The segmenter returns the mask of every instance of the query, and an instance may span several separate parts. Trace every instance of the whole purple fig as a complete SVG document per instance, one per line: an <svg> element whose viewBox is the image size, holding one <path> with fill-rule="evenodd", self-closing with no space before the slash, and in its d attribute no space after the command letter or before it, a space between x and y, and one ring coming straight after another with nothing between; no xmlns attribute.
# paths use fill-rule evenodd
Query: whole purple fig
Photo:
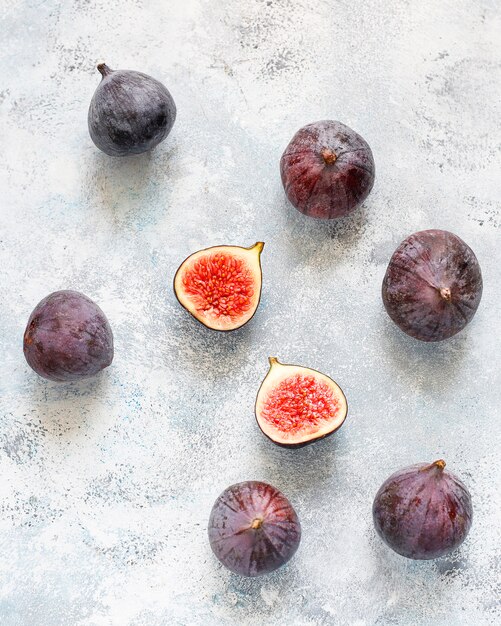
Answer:
<svg viewBox="0 0 501 626"><path fill-rule="evenodd" d="M166 138L172 129L176 116L176 106L170 93L164 85L155 79L143 73L129 70L112 70L102 62L97 68L103 77L95 92L88 111L88 126L91 138L97 147L110 156L124 156L142 153L153 148Z"/></svg>
<svg viewBox="0 0 501 626"><path fill-rule="evenodd" d="M294 555L300 542L301 532L299 520L291 504L283 494L269 484L256 481L247 481L230 486L217 499L211 511L208 529L209 540L212 550L221 563L238 575L253 577L271 572L285 564Z"/></svg>
<svg viewBox="0 0 501 626"><path fill-rule="evenodd" d="M300 129L294 136L281 157L280 166L282 182L288 199L295 208L309 216L322 219L332 219L342 217L354 211L368 196L373 186L375 177L375 166L371 150L366 141L352 129L338 121L325 120L310 124Z"/></svg>
<svg viewBox="0 0 501 626"><path fill-rule="evenodd" d="M113 337L111 328L103 312L90 298L76 291L65 290L52 293L41 301L35 308L30 317L24 335L24 352L27 362L37 374L49 380L60 382L73 381L94 375L111 364L113 357Z"/></svg>
<svg viewBox="0 0 501 626"><path fill-rule="evenodd" d="M449 553L461 544L470 530L473 515L471 497L465 485L454 475L444 470L446 464L442 459L430 464L417 464L403 469L395 473L386 480L377 493L373 505L373 517L376 531L386 544L400 555L413 559L434 559Z"/></svg>
<svg viewBox="0 0 501 626"><path fill-rule="evenodd" d="M392 320L408 335L425 342L434 342L446 339L461 331L472 319L480 303L483 283L480 267L475 255L469 246L457 236L447 231L439 230L427 230L412 234L401 243L391 258L382 284L382 297L385 308Z"/></svg>

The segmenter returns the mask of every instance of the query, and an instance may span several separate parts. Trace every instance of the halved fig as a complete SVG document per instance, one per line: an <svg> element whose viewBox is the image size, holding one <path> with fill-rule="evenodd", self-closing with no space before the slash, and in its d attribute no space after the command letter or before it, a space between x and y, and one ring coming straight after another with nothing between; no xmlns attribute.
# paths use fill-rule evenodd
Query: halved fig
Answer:
<svg viewBox="0 0 501 626"><path fill-rule="evenodd" d="M259 304L261 294L262 276L260 258L264 243L258 242L249 248L234 246L218 246L205 249L192 254L181 264L174 278L174 291L179 302L192 316L207 327L219 331L230 331L241 327L252 318Z"/></svg>
<svg viewBox="0 0 501 626"><path fill-rule="evenodd" d="M281 364L275 357L269 357L270 368L258 392L255 409L257 423L264 434L276 444L284 447L293 448L304 446L334 433L344 423L348 409L345 395L337 383L327 376L315 370L301 366Z"/></svg>

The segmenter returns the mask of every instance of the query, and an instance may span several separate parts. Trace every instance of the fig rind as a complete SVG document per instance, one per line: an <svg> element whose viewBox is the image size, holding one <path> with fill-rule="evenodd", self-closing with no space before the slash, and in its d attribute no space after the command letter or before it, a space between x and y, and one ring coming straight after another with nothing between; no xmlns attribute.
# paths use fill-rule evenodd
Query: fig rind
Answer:
<svg viewBox="0 0 501 626"><path fill-rule="evenodd" d="M98 305L85 295L70 289L51 293L39 303L30 315L23 338L23 349L27 362L36 373L49 380L59 382L67 382L93 376L111 364L114 352L112 330L105 315Z"/></svg>
<svg viewBox="0 0 501 626"><path fill-rule="evenodd" d="M372 152L367 142L356 132L341 122L330 120L324 120L304 126L296 133L286 148L280 160L281 177L285 192L292 205L298 210L308 216L320 219L336 219L350 214L365 201L373 187L375 176L375 166Z"/></svg>
<svg viewBox="0 0 501 626"><path fill-rule="evenodd" d="M414 233L406 238L398 247L391 258L382 284L382 295L384 306L390 317L403 332L419 340L426 342L435 342L445 340L459 333L474 317L482 296L482 277L478 260L469 246L457 236L447 231L433 229Z"/></svg>
<svg viewBox="0 0 501 626"><path fill-rule="evenodd" d="M471 527L473 513L470 493L463 482L453 474L444 470L445 462L440 460L430 464L416 464L396 472L385 481L376 494L373 505L373 518L376 531L383 541L398 554L411 559L426 560L438 558L447 554L454 550L464 541Z"/></svg>
<svg viewBox="0 0 501 626"><path fill-rule="evenodd" d="M254 577L269 573L286 564L296 552L301 538L301 527L296 512L287 498L273 486L259 481L246 481L231 486L224 490L217 499L211 511L208 527L209 541L213 552L220 562L231 571L241 576Z"/></svg>
<svg viewBox="0 0 501 626"><path fill-rule="evenodd" d="M296 365L286 365L281 363L274 357L269 357L270 368L259 389L255 405L255 415L258 426L264 435L278 446L286 448L300 448L330 436L344 424L348 413L348 403L343 391L333 379L316 370ZM266 401L282 382L292 379L297 376L312 378L326 385L332 393L338 403L337 412L334 418L329 419L317 430L313 429L307 432L307 426L304 427L303 432L289 433L288 435L276 428L264 417ZM292 387L296 382L292 381Z"/></svg>
<svg viewBox="0 0 501 626"><path fill-rule="evenodd" d="M171 94L163 84L145 73L128 70L112 70L102 62L97 68L103 76L90 103L88 114L88 126L90 135L95 145L109 156L125 156L143 153L155 147L169 135L176 118L176 106Z"/></svg>
<svg viewBox="0 0 501 626"><path fill-rule="evenodd" d="M178 301L195 319L211 330L226 332L240 328L250 321L254 315L260 303L262 287L262 273L260 256L264 246L264 242L259 242L248 248L236 246L216 246L203 249L190 255L182 262L175 275L173 288ZM212 315L201 310L201 306L208 306L205 301L197 303L198 298L188 294L185 282L188 272L191 272L197 262L209 260L219 254L226 258L230 258L242 263L246 273L247 288L253 292L245 303L245 311L237 312L232 316ZM226 285L231 285L231 281L222 276L221 280L225 282L224 290L229 292L223 294L223 297L233 297L233 292L227 289Z"/></svg>

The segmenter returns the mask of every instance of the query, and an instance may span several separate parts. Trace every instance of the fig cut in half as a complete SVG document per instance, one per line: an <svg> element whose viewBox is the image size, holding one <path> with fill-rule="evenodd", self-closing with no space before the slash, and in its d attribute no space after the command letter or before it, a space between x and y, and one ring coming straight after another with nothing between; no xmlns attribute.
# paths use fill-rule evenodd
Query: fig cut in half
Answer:
<svg viewBox="0 0 501 626"><path fill-rule="evenodd" d="M295 365L283 365L274 357L269 357L270 368L258 392L255 410L257 422L263 433L277 445L290 448L301 447L332 434L344 423L348 411L346 398L340 387L329 377L315 370Z"/></svg>
<svg viewBox="0 0 501 626"><path fill-rule="evenodd" d="M262 276L260 256L265 243L258 242L249 248L234 246L217 246L201 250L191 255L181 264L174 278L174 291L179 302L192 316L208 328L220 331L230 331L241 327L252 318L259 304L261 294Z"/></svg>

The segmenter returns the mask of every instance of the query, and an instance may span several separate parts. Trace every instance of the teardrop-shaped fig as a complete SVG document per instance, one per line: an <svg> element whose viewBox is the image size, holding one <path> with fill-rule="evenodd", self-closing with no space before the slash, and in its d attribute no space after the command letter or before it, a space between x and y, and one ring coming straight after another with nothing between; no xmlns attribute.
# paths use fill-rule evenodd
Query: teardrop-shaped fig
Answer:
<svg viewBox="0 0 501 626"><path fill-rule="evenodd" d="M356 209L368 196L373 186L375 178L375 166L371 149L365 140L356 132L341 122L328 120L310 124L300 129L294 136L281 157L280 166L282 182L288 199L295 208L309 216L321 219L331 219L343 217Z"/></svg>
<svg viewBox="0 0 501 626"><path fill-rule="evenodd" d="M36 306L29 319L24 335L23 349L27 362L36 373L49 380L60 382L72 381L92 376L111 364L114 352L113 345L113 334L107 319L103 312L90 298L76 291L65 290L51 293Z"/></svg>
<svg viewBox="0 0 501 626"><path fill-rule="evenodd" d="M479 305L482 293L482 277L480 267L475 255L469 246L457 236L447 231L439 230L427 230L414 233L402 242L392 256L383 281L382 292L383 303L391 319L408 335L425 342L434 342L446 339L460 332L472 319Z"/></svg>
<svg viewBox="0 0 501 626"><path fill-rule="evenodd" d="M274 571L289 561L296 551L300 543L301 531L299 520L289 500L279 491L267 483L255 481L246 481L228 487L217 499L211 511L208 529L210 545L215 555L223 565L233 572L242 576L254 577Z"/></svg>
<svg viewBox="0 0 501 626"><path fill-rule="evenodd" d="M124 156L143 153L153 148L166 138L172 129L176 116L176 106L170 93L164 85L152 77L140 72L127 70L112 70L102 62L97 68L103 77L95 92L88 111L88 125L91 138L97 147L110 156Z"/></svg>
<svg viewBox="0 0 501 626"><path fill-rule="evenodd" d="M445 462L440 460L430 464L416 464L396 472L385 481L377 493L373 505L373 517L376 531L386 544L400 555L413 559L434 559L451 552L463 542L471 527L473 511L471 497L467 488L456 476L445 470Z"/></svg>
<svg viewBox="0 0 501 626"><path fill-rule="evenodd" d="M276 444L284 447L295 448L304 446L332 434L339 429L346 419L348 407L345 395L337 383L327 376L315 370L301 366L281 364L275 357L269 357L270 368L258 392L255 409L257 423L264 434Z"/></svg>
<svg viewBox="0 0 501 626"><path fill-rule="evenodd" d="M260 301L262 278L260 258L264 243L258 242L253 246L246 248L235 246L217 246L201 250L191 255L181 264L174 278L174 291L179 302L190 314L207 327L215 330L224 331L234 330L241 327L252 318Z"/></svg>

